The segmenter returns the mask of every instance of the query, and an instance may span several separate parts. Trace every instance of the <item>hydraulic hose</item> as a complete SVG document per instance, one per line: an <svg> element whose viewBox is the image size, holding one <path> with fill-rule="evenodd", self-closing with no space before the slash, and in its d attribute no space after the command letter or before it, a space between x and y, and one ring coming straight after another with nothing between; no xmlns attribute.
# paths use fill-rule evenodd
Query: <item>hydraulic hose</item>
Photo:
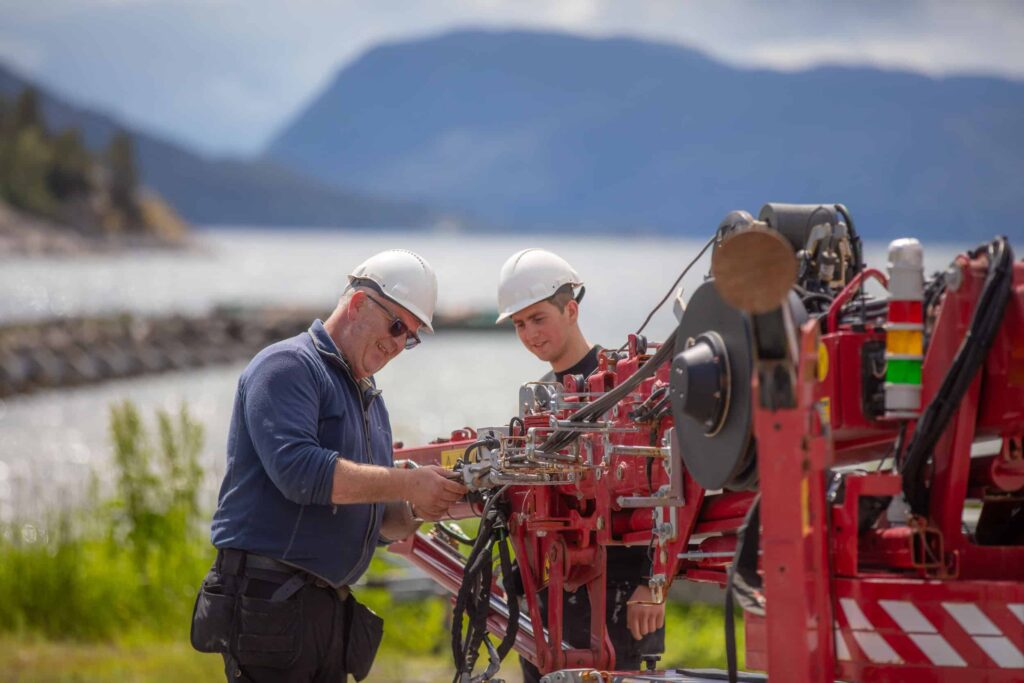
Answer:
<svg viewBox="0 0 1024 683"><path fill-rule="evenodd" d="M912 512L919 516L926 516L929 509L930 487L924 479L924 470L936 444L959 407L961 401L986 358L1001 323L1011 291L1013 254L1006 238L1000 235L988 245L988 271L967 332L940 387L918 421L900 470L903 480L903 491ZM980 247L974 254L979 254L986 247Z"/></svg>
<svg viewBox="0 0 1024 683"><path fill-rule="evenodd" d="M463 582L456 597L453 613L451 636L452 653L456 669L453 683L478 680L472 674L481 646L485 645L491 654L492 664L499 663L511 649L517 636L519 624L519 601L515 591L505 509L498 502L507 487L506 485L494 493L485 504L477 537L466 563ZM490 610L491 589L493 576L493 548L497 544L502 574L502 581L509 609L508 628L496 650L491 646L486 625ZM490 675L484 674L479 680L487 680ZM463 621L468 622L463 635Z"/></svg>
<svg viewBox="0 0 1024 683"><path fill-rule="evenodd" d="M655 373L659 367L672 357L674 347L671 336L647 362L626 380L599 398L576 411L568 420L577 423L593 422L614 406L640 383ZM571 429L552 432L540 447L542 451L553 452L563 449L574 441L580 433Z"/></svg>

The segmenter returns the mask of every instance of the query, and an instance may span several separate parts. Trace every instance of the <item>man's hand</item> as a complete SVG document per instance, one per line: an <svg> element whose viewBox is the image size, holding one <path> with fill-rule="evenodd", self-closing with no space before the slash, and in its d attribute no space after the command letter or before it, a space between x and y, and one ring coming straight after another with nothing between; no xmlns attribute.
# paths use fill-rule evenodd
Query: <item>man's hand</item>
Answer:
<svg viewBox="0 0 1024 683"><path fill-rule="evenodd" d="M416 513L424 519L431 520L437 520L444 517L451 505L456 502L467 493L467 488L451 477L451 472L437 465L429 465L420 467L410 471L410 482L405 496L413 506Z"/></svg>
<svg viewBox="0 0 1024 683"><path fill-rule="evenodd" d="M663 626L665 622L665 604L627 604L627 626L634 639L639 640ZM648 585L640 585L633 591L628 603L641 602L652 602L653 596Z"/></svg>

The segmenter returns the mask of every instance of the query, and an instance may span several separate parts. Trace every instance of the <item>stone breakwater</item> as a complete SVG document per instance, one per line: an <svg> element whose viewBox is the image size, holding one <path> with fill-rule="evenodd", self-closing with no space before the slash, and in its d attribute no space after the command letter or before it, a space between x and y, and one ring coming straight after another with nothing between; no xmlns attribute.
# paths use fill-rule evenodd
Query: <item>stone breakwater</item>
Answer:
<svg viewBox="0 0 1024 683"><path fill-rule="evenodd" d="M236 308L220 307L205 315L189 316L182 315L148 316L122 314L99 317L61 318L20 323L0 323L0 398L46 389L92 384L108 380L247 360L264 346L306 330L313 319L325 317L330 312L305 308ZM496 330L493 311L478 311L456 314L436 314L434 321L435 330Z"/></svg>

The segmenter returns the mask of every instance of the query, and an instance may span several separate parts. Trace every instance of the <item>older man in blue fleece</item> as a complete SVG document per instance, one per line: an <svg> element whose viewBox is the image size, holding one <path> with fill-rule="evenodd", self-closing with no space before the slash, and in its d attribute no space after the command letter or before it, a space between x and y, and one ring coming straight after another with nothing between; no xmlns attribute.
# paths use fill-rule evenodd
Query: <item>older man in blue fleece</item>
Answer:
<svg viewBox="0 0 1024 683"><path fill-rule="evenodd" d="M419 342L418 329L430 330L437 290L435 273L423 258L406 250L391 250L375 255L356 268L335 310L325 322L315 321L308 331L265 348L254 358L239 379L228 441L227 466L210 534L218 556L200 591L193 619L191 644L201 651L222 653L228 681L345 681L350 673L359 681L367 675L381 634L381 620L355 601L348 588L367 568L377 545L409 536L423 519L438 519L466 490L439 468L397 469L392 466L392 436L388 414L372 376L390 360Z"/></svg>

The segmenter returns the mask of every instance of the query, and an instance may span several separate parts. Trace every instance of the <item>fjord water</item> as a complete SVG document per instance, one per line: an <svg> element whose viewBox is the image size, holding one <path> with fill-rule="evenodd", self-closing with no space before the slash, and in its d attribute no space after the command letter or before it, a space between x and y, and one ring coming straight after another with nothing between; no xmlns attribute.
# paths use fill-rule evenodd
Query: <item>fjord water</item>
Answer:
<svg viewBox="0 0 1024 683"><path fill-rule="evenodd" d="M216 305L302 305L320 308L327 317L346 281L345 275L367 255L394 246L415 250L430 261L439 276L439 310L494 309L498 272L505 259L519 249L536 245L560 253L575 265L588 286L581 317L583 330L591 342L618 347L668 290L682 268L699 252L705 241L681 238L604 236L586 239L541 235L480 236L449 233L338 231L269 231L222 229L199 232L197 247L185 253L162 251L86 256L69 259L16 259L0 262L0 322L121 311L146 313L203 312ZM136 403L148 419L158 407L174 411L184 403L206 428L202 461L209 474L205 490L211 502L224 467L224 446L236 382L244 363L109 382L98 386L44 392L0 402L0 520L36 518L55 504L72 504L82 499L93 473L104 486L110 447L107 425L110 405L127 399ZM413 351L403 353L376 377L390 410L396 440L418 445L457 428L505 423L514 414L519 384L542 375L546 367L524 350L509 326L494 332L438 332ZM926 273L945 268L956 254L976 245L925 244ZM644 330L651 340L660 341L670 334L674 323L670 300ZM702 282L711 262L706 254L683 280L684 299ZM866 262L884 271L886 244L868 244Z"/></svg>

